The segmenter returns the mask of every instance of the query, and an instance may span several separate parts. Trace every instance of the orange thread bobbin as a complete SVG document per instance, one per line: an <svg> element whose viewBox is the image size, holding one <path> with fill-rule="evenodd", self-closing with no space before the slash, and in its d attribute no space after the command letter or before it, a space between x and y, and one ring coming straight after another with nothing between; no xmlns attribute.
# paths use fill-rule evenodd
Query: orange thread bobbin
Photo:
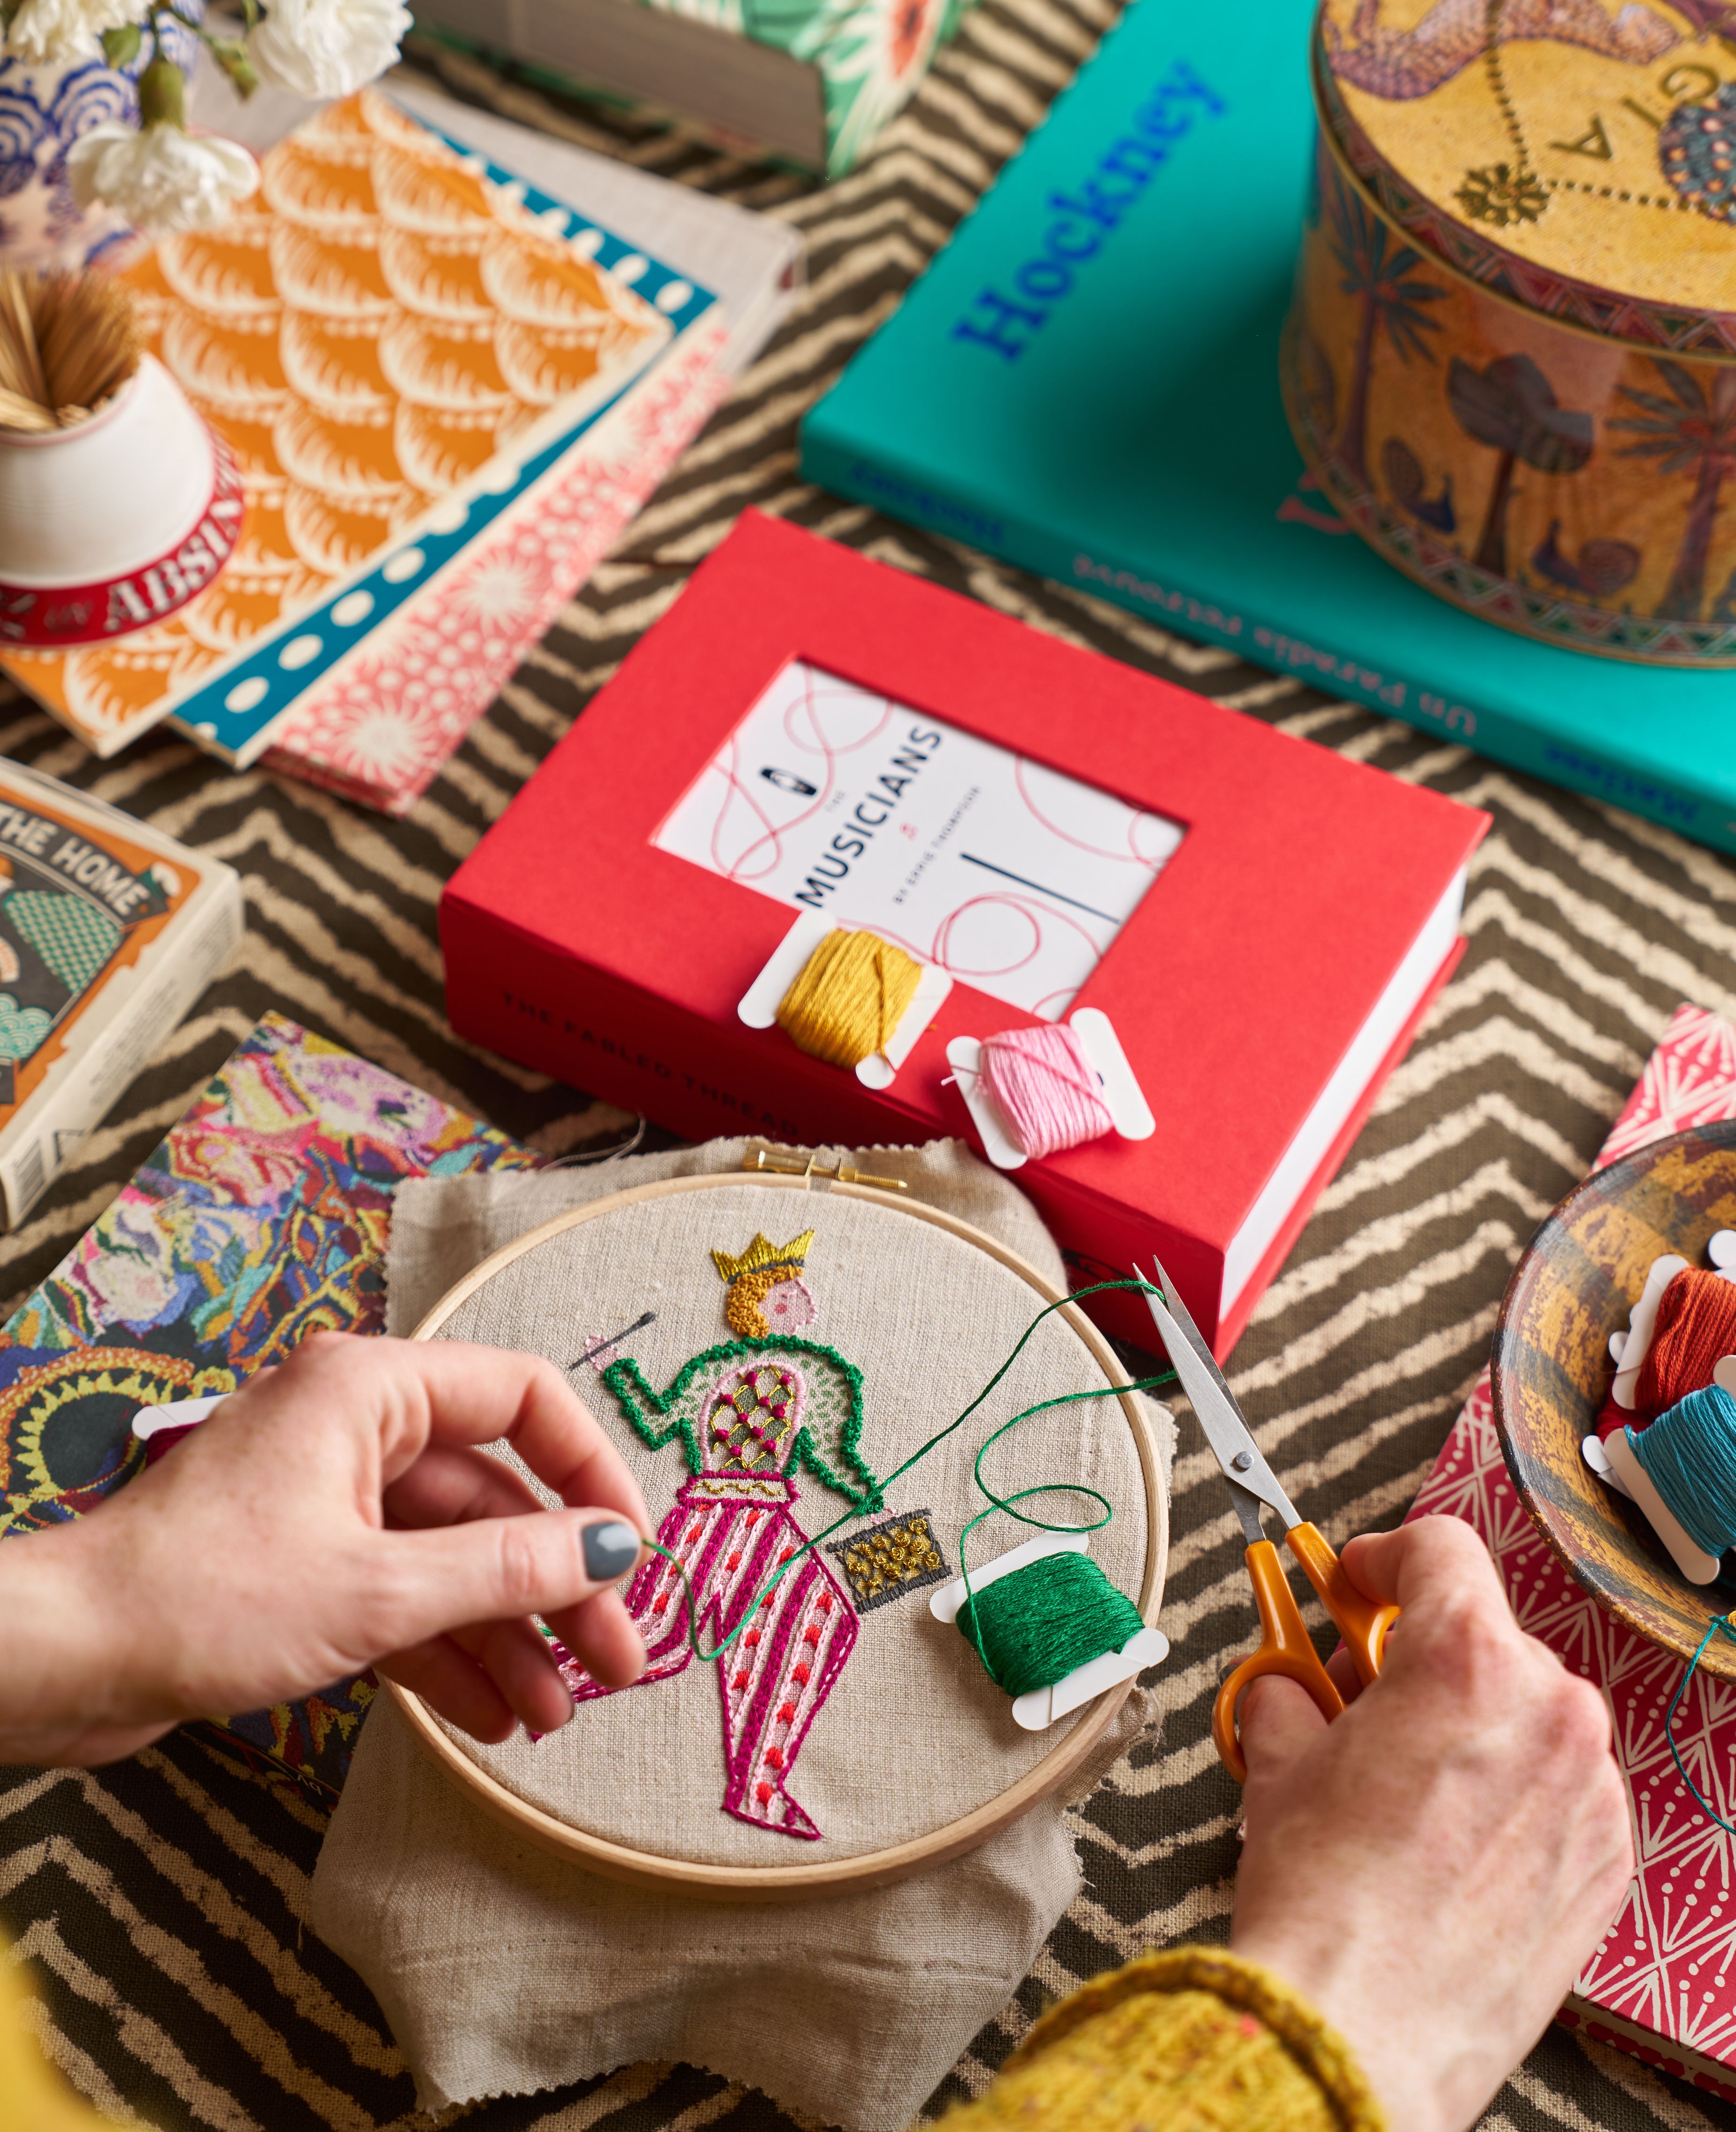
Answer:
<svg viewBox="0 0 1736 2132"><path fill-rule="evenodd" d="M1715 1273L1690 1267L1671 1279L1659 1301L1652 1342L1642 1365L1636 1390L1636 1405L1643 1414L1660 1414L1712 1383L1714 1366L1724 1356L1736 1354L1736 1284Z"/></svg>

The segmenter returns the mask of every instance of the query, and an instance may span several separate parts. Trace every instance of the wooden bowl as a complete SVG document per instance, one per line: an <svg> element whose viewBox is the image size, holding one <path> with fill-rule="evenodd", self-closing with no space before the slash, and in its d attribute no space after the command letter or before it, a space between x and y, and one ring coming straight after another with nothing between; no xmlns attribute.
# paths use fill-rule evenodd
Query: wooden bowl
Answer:
<svg viewBox="0 0 1736 2132"><path fill-rule="evenodd" d="M1494 1421L1517 1490L1546 1541L1571 1574L1617 1618L1686 1662L1697 1648L1714 1614L1730 1609L1736 1595L1724 1582L1695 1588L1681 1577L1635 1505L1599 1481L1585 1464L1580 1447L1613 1374L1607 1346L1611 1332L1624 1328L1653 1260L1671 1251L1706 1265L1705 1246L1715 1230L1736 1226L1736 1122L1714 1122L1656 1142L1593 1174L1546 1221L1516 1267L1500 1309L1492 1366ZM1736 1682L1736 1644L1716 1637L1700 1661L1704 1670Z"/></svg>

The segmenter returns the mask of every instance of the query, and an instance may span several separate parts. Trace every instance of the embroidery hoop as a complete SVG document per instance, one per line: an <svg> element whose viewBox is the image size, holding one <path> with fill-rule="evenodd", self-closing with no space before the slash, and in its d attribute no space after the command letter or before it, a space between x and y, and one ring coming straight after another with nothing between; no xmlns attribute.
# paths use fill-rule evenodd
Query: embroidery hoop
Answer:
<svg viewBox="0 0 1736 2132"><path fill-rule="evenodd" d="M1015 1822L1065 1783L1090 1756L1133 1687L1131 1680L1105 1693L1054 1748L1003 1792L963 1817L896 1846L808 1865L743 1866L664 1856L599 1837L534 1806L463 1755L417 1695L393 1681L386 1683L419 1745L473 1803L522 1838L586 1870L629 1885L729 1902L798 1900L883 1886L966 1853ZM1033 1312L1063 1296L1018 1252L949 1212L916 1199L892 1197L874 1188L801 1175L759 1171L669 1179L627 1189L562 1213L491 1255L436 1303L409 1337L432 1340L456 1311L504 1269L555 1236L635 1203L682 1193L772 1188L801 1193L817 1188L937 1227L986 1253L1031 1287ZM1143 1619L1154 1625L1161 1601L1168 1546L1168 1505L1156 1443L1127 1374L1104 1337L1077 1307L1066 1304L1055 1316L1075 1334L1107 1385L1122 1387L1116 1400L1132 1437L1144 1487L1147 1544L1142 1587L1134 1597Z"/></svg>

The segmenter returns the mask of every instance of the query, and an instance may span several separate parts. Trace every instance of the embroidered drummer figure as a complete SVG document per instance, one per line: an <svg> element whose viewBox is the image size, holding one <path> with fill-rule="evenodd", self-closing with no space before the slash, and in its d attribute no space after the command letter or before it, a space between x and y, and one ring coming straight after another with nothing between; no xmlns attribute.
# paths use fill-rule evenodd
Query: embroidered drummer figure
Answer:
<svg viewBox="0 0 1736 2132"><path fill-rule="evenodd" d="M633 1429L654 1448L679 1434L690 1472L656 1537L679 1558L692 1582L701 1639L709 1646L730 1634L752 1608L753 1621L715 1662L723 1713L725 1812L763 1829L811 1841L823 1832L787 1789L803 1743L855 1645L859 1623L848 1593L816 1553L805 1555L754 1606L772 1571L808 1542L792 1511L799 1494L790 1477L802 1467L848 1502L878 1508L878 1482L856 1449L861 1426L861 1374L833 1349L799 1336L819 1315L803 1272L812 1230L780 1246L758 1233L742 1254L711 1253L726 1288L724 1317L737 1337L692 1357L663 1394L655 1394L631 1357L611 1362L601 1376ZM680 1673L692 1658L685 1593L674 1563L658 1555L637 1571L625 1597L648 1647L638 1688ZM579 1702L608 1693L571 1664L562 1667Z"/></svg>

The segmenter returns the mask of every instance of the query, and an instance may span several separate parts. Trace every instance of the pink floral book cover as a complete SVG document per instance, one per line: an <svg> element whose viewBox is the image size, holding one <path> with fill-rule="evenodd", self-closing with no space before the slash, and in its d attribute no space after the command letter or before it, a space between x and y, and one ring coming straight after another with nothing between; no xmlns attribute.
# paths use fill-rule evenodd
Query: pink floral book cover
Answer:
<svg viewBox="0 0 1736 2132"><path fill-rule="evenodd" d="M1701 1813L1677 1774L1664 1731L1665 1714L1683 1665L1613 1619L1558 1564L1510 1482L1493 1421L1488 1374L1484 1371L1411 1512L1453 1514L1468 1521L1490 1547L1521 1625L1605 1691L1613 1718L1615 1752L1629 1789L1638 1870L1619 1918L1577 1983L1560 2020L1727 2100L1736 2101L1736 1840ZM1708 1011L1684 1005L1677 1010L1599 1155L1602 1164L1694 1125L1736 1118L1736 1027ZM1700 1791L1725 1820L1736 1821L1736 1687L1698 1673L1686 1695L1675 1730L1677 1745Z"/></svg>
<svg viewBox="0 0 1736 2132"><path fill-rule="evenodd" d="M383 1328L386 1250L393 1188L406 1177L535 1166L541 1159L514 1140L275 1012L266 1016L72 1252L0 1329L0 1541L80 1515L142 1469L145 1448L130 1430L139 1407L236 1390L253 1371L282 1360L311 1331L377 1332ZM261 1774L293 1779L314 1798L334 1802L374 1680L371 1673L336 1683L310 1699L195 1728Z"/></svg>

